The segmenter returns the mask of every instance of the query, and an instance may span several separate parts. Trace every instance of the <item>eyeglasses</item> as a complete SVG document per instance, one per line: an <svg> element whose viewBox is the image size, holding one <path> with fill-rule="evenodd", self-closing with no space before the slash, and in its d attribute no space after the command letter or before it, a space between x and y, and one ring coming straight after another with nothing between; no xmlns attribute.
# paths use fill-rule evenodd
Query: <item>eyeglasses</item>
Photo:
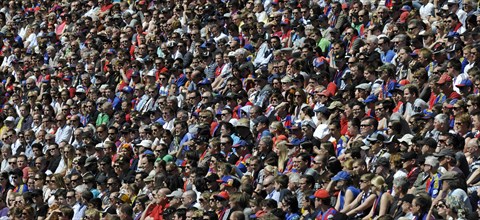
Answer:
<svg viewBox="0 0 480 220"><path fill-rule="evenodd" d="M360 127L366 127L370 126L370 124L361 124Z"/></svg>

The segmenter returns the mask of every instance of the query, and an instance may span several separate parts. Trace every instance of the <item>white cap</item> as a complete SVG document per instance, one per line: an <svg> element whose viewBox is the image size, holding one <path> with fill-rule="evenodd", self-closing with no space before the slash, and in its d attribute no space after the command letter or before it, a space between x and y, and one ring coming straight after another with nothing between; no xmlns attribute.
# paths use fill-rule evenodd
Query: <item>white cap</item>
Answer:
<svg viewBox="0 0 480 220"><path fill-rule="evenodd" d="M11 116L8 116L5 120L4 122L14 122L15 120L15 118Z"/></svg>
<svg viewBox="0 0 480 220"><path fill-rule="evenodd" d="M147 76L155 76L156 69L155 71L155 69L151 69L153 70L148 71Z"/></svg>
<svg viewBox="0 0 480 220"><path fill-rule="evenodd" d="M151 148L152 144L152 141L150 140L142 140L140 144L137 145L139 146L143 146L145 148Z"/></svg>

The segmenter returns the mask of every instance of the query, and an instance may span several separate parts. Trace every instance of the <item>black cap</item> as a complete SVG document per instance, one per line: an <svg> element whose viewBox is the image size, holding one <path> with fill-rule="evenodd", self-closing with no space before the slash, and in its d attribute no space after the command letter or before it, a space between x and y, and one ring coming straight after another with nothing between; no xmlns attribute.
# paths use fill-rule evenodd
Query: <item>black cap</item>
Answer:
<svg viewBox="0 0 480 220"><path fill-rule="evenodd" d="M131 125L129 123L125 123L121 128L121 133L129 133L131 130Z"/></svg>
<svg viewBox="0 0 480 220"><path fill-rule="evenodd" d="M437 140L436 142L433 138L428 137L430 138L426 138L422 140L418 141L418 144L430 146L428 147L432 148L436 148L437 144Z"/></svg>
<svg viewBox="0 0 480 220"><path fill-rule="evenodd" d="M412 203L413 200L415 196L412 194L407 194L400 200L402 201L410 203Z"/></svg>
<svg viewBox="0 0 480 220"><path fill-rule="evenodd" d="M442 149L439 153L434 153L433 155L437 157L441 157L448 156L453 157L455 156L455 152L451 149L445 148L446 149Z"/></svg>
<svg viewBox="0 0 480 220"><path fill-rule="evenodd" d="M403 153L401 158L404 160L408 160L415 159L417 158L417 154L413 152L406 152L404 153Z"/></svg>
<svg viewBox="0 0 480 220"><path fill-rule="evenodd" d="M388 159L384 157L379 157L376 162L375 161L376 166L381 166L386 167L388 168L390 164Z"/></svg>
<svg viewBox="0 0 480 220"><path fill-rule="evenodd" d="M268 118L266 116L262 115L260 116L259 116L253 120L254 124L265 123L263 124L268 124Z"/></svg>
<svg viewBox="0 0 480 220"><path fill-rule="evenodd" d="M23 177L23 173L21 169L17 168L16 168L8 173L11 175L15 175L19 177Z"/></svg>

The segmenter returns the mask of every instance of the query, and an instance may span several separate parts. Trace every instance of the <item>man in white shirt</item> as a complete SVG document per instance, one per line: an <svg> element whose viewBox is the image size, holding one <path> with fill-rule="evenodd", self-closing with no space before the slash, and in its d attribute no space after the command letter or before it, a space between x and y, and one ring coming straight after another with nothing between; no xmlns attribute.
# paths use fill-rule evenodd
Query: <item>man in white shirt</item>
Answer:
<svg viewBox="0 0 480 220"><path fill-rule="evenodd" d="M64 141L68 142L70 139L73 132L73 130L70 126L66 124L66 116L62 113L61 113L56 116L57 124L58 128L55 134L55 143L59 143L63 141Z"/></svg>

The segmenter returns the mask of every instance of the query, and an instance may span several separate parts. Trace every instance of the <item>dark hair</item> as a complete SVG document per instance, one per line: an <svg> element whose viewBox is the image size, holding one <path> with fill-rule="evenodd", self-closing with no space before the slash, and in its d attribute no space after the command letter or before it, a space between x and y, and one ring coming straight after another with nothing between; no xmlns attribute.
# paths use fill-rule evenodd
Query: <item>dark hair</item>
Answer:
<svg viewBox="0 0 480 220"><path fill-rule="evenodd" d="M290 212L295 213L299 213L298 201L296 197L292 194L287 194L283 199L289 206Z"/></svg>
<svg viewBox="0 0 480 220"><path fill-rule="evenodd" d="M431 205L431 198L427 195L420 194L415 197L416 204L420 207L420 211L422 214L427 213Z"/></svg>

